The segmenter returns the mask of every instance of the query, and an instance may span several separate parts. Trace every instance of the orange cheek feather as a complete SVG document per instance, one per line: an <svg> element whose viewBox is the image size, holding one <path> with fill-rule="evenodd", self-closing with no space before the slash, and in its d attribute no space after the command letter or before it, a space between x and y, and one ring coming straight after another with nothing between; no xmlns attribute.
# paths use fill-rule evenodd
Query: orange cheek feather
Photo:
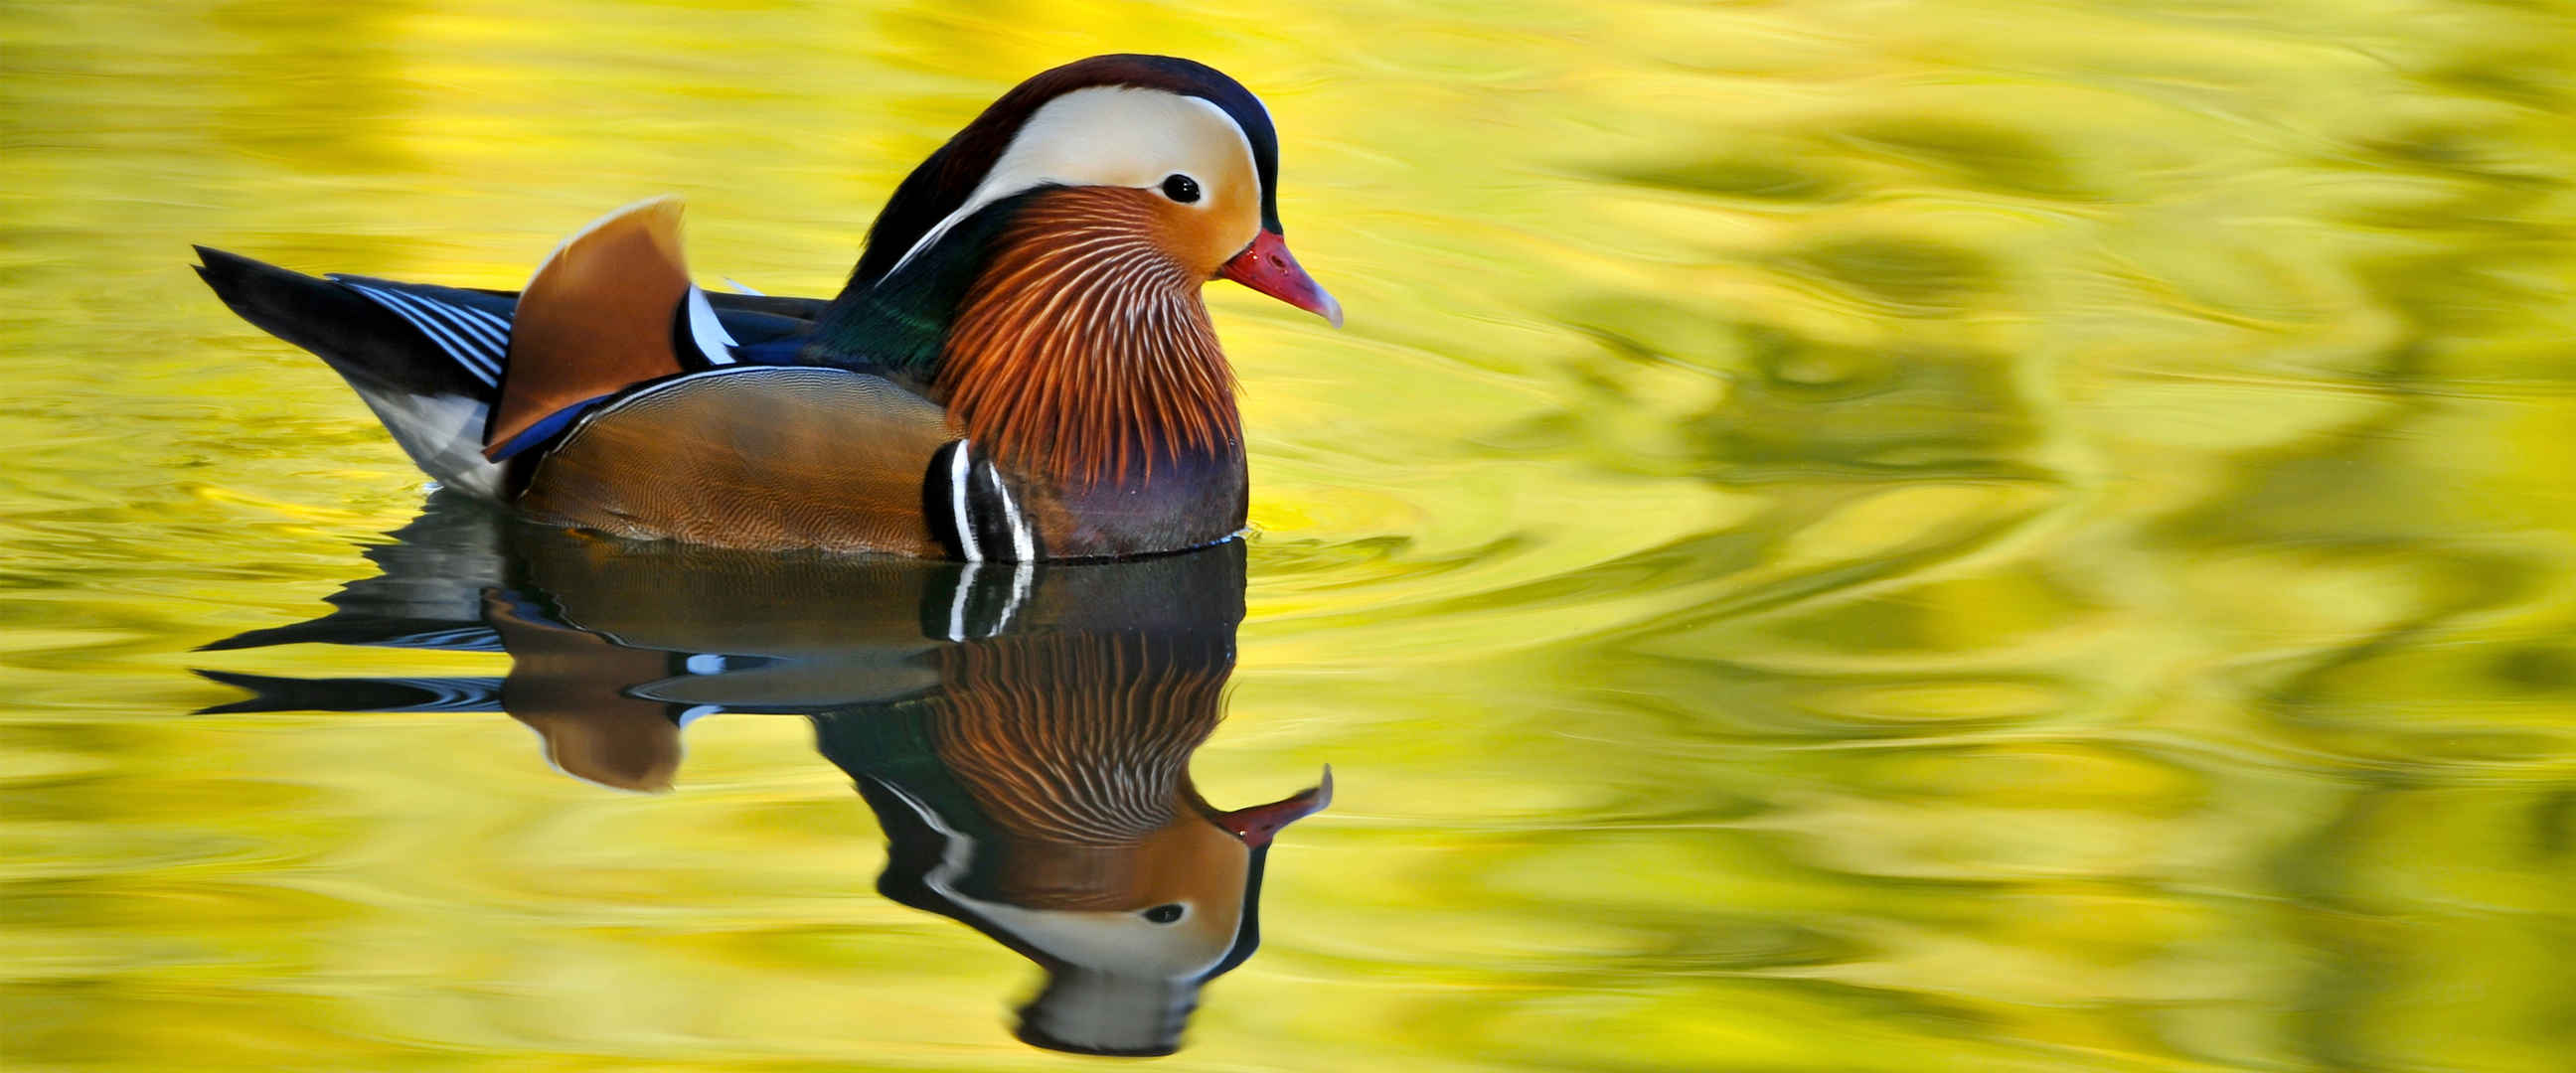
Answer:
<svg viewBox="0 0 2576 1073"><path fill-rule="evenodd" d="M1224 198L1205 208L1181 205L1155 195L1150 205L1155 243L1198 280L1216 279L1225 263L1244 248L1257 231L1257 211L1240 197Z"/></svg>

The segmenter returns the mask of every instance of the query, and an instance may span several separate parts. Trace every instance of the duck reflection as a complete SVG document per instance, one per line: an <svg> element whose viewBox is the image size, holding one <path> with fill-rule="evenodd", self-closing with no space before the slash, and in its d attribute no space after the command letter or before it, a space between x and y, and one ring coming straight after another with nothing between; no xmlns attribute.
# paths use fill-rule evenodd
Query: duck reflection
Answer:
<svg viewBox="0 0 2576 1073"><path fill-rule="evenodd" d="M201 670L253 695L207 711L503 711L538 731L550 761L569 775L627 790L665 790L680 767L684 728L717 713L797 713L811 718L822 755L851 776L890 841L879 891L899 903L959 920L1041 965L1045 984L1019 1012L1018 1037L1037 1046L1083 1054L1171 1054L1206 982L1240 965L1256 949L1263 866L1276 832L1329 803L1332 779L1282 801L1229 811L1209 805L1190 780L1188 760L1218 724L1243 609L1244 555L1240 542L1135 563L996 565L782 556L617 544L511 521L473 503L436 495L421 518L369 553L384 573L343 588L329 616L242 634L209 649L320 643L505 651L513 661L505 678L285 678Z"/></svg>

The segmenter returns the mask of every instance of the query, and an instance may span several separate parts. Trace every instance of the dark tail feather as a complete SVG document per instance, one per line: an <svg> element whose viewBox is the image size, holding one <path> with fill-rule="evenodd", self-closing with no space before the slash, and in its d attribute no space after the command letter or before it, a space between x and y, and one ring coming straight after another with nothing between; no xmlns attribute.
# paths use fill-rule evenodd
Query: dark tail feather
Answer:
<svg viewBox="0 0 2576 1073"><path fill-rule="evenodd" d="M308 679L197 669L194 673L213 681L251 691L253 697L201 709L197 714L284 712L501 712L500 694L502 679L493 677L427 678L340 678Z"/></svg>
<svg viewBox="0 0 2576 1073"><path fill-rule="evenodd" d="M499 470L480 455L481 435L504 354L506 318L479 305L496 297L442 288L411 288L383 282L315 278L200 245L199 274L228 306L252 323L319 356L350 384L421 468L441 482L481 496L496 497L501 483Z"/></svg>
<svg viewBox="0 0 2576 1073"><path fill-rule="evenodd" d="M229 308L256 326L316 354L364 394L382 392L486 398L492 391L437 349L419 330L385 307L334 281L305 275L220 250L197 245L202 264L195 269Z"/></svg>

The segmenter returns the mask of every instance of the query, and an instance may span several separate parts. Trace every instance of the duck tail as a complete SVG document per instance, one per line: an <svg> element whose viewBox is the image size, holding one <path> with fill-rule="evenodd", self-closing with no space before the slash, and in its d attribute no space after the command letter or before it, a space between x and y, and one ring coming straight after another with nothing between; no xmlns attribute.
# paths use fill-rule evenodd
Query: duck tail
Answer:
<svg viewBox="0 0 2576 1073"><path fill-rule="evenodd" d="M298 678L198 669L193 672L211 681L249 691L250 697L201 709L195 714L227 714L272 712L500 712L500 677L408 678Z"/></svg>
<svg viewBox="0 0 2576 1073"><path fill-rule="evenodd" d="M320 357L350 384L420 467L443 484L486 498L496 498L502 485L500 467L481 457L481 437L505 360L514 298L507 294L411 284L353 276L317 278L200 245L197 272L230 308L253 324Z"/></svg>
<svg viewBox="0 0 2576 1073"><path fill-rule="evenodd" d="M497 633L482 623L374 614L341 610L325 616L286 626L249 630L199 646L195 651L219 651L311 643L456 651L503 652Z"/></svg>

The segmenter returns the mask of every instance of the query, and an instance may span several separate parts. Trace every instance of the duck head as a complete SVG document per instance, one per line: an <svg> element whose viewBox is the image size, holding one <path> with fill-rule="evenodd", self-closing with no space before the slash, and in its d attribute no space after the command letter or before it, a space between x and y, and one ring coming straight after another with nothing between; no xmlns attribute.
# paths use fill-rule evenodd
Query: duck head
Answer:
<svg viewBox="0 0 2576 1073"><path fill-rule="evenodd" d="M1159 1055L1174 1051L1203 984L1243 963L1258 947L1261 882L1272 835L1291 822L1327 807L1333 792L1329 767L1318 785L1271 804L1220 813L1190 794L1196 816L1179 822L1157 843L1140 847L1139 881L1104 910L1050 913L989 907L998 923L1014 924L1027 947L1041 951L1048 978L1041 992L1021 1008L1017 1034L1025 1041L1052 1049L1112 1055Z"/></svg>
<svg viewBox="0 0 2576 1073"><path fill-rule="evenodd" d="M1247 89L1212 67L1172 57L1109 54L1041 72L1004 95L912 172L879 216L848 286L818 324L809 359L870 364L910 376L953 412L968 436L1028 469L1097 480L1175 453L1239 451L1232 381L1198 291L1210 279L1230 279L1339 325L1341 307L1298 263L1286 244L1277 211L1277 138L1266 109Z"/></svg>
<svg viewBox="0 0 2576 1073"><path fill-rule="evenodd" d="M917 259L964 221L998 202L1045 187L1098 187L1137 191L1157 196L1137 199L1165 229L1156 245L1201 280L1223 276L1340 324L1340 305L1288 253L1277 209L1278 138L1264 105L1228 75L1192 60L1153 55L1112 54L1076 61L1033 76L1000 98L907 176L875 223L850 284L872 286Z"/></svg>
<svg viewBox="0 0 2576 1073"><path fill-rule="evenodd" d="M959 920L1036 962L1046 972L1042 988L1020 1008L1016 1035L1035 1046L1076 1053L1148 1057L1175 1051L1204 984L1244 963L1260 946L1259 899L1272 834L1329 804L1333 788L1329 768L1320 784L1274 803L1230 811L1216 810L1185 788L1186 805L1133 841L1087 844L1000 826L978 828L979 817L942 813L934 802L893 781L863 776L859 788L882 820L892 847L880 890L897 901Z"/></svg>

